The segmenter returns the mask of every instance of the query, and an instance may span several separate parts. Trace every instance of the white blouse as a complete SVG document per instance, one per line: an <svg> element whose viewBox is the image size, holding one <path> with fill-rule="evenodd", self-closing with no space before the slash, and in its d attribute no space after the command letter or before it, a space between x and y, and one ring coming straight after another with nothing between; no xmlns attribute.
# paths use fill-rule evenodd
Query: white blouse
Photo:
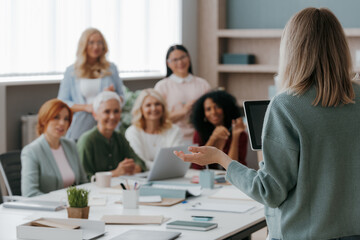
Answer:
<svg viewBox="0 0 360 240"><path fill-rule="evenodd" d="M94 79L82 78L80 79L79 80L79 85L81 94L85 99L87 104L92 104L95 98L99 92L101 78Z"/></svg>
<svg viewBox="0 0 360 240"><path fill-rule="evenodd" d="M75 182L75 175L68 161L64 151L61 145L60 146L58 149L51 149L52 152L59 170L62 177L63 183L65 188L74 184Z"/></svg>
<svg viewBox="0 0 360 240"><path fill-rule="evenodd" d="M179 127L173 124L172 127L163 132L159 134L151 134L147 133L142 129L138 128L133 125L128 128L125 133L125 136L129 142L131 146L135 152L145 163L148 169L150 169L153 163L157 151L164 147L172 147L185 145L183 138L182 132L181 132Z"/></svg>

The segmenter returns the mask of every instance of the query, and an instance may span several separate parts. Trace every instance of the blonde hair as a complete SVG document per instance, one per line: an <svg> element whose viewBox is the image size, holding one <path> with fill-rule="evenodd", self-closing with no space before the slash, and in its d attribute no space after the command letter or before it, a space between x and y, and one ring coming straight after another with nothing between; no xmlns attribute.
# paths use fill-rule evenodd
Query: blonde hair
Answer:
<svg viewBox="0 0 360 240"><path fill-rule="evenodd" d="M279 76L281 83L282 90L286 90L295 95L302 95L313 85L315 85L317 93L313 103L315 106L321 103L322 107L330 107L342 104L354 103L355 94L353 89L350 75L352 71L351 57L345 35L340 23L333 13L327 9L306 8L293 16L286 25L282 37L280 47Z"/></svg>
<svg viewBox="0 0 360 240"><path fill-rule="evenodd" d="M132 109L132 124L139 128L145 130L146 124L145 119L142 112L142 106L144 101L146 97L151 96L155 98L161 103L163 110L163 114L160 120L160 131L163 131L171 127L172 125L171 121L169 119L169 114L167 109L165 100L163 98L160 94L160 93L153 89L149 88L149 89L142 90L140 94L137 98Z"/></svg>
<svg viewBox="0 0 360 240"><path fill-rule="evenodd" d="M75 73L78 78L99 78L104 76L111 75L111 73L109 70L110 64L106 58L106 54L108 51L108 47L105 39L102 34L98 29L92 28L87 28L82 34L79 40L77 52L76 56L77 56L74 66L75 70ZM101 36L103 43L103 50L102 54L94 65L90 65L87 61L87 48L89 39L91 35L96 33Z"/></svg>

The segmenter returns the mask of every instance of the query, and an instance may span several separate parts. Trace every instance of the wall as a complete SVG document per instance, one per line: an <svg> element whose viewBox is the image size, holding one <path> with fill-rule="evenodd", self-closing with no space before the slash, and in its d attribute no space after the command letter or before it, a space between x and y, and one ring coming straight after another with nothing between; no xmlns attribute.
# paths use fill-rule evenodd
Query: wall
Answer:
<svg viewBox="0 0 360 240"><path fill-rule="evenodd" d="M233 29L246 28L283 28L293 14L307 7L325 7L331 9L338 18L343 26L347 28L360 28L360 15L358 11L360 8L360 1L356 0L348 0L344 1L334 0L303 0L299 1L279 0L231 0L227 0L227 28Z"/></svg>
<svg viewBox="0 0 360 240"><path fill-rule="evenodd" d="M0 99L2 103L0 107L0 153L21 148L21 116L31 113L36 113L43 102L49 99L56 97L58 92L59 82L53 82L45 81L45 83L29 84L24 83L22 84L14 83L4 84L0 84ZM188 49L191 54L192 63L194 72L195 74L197 71L197 11L197 0L182 0L182 42ZM124 80L124 84L132 91L140 89L149 88L153 87L160 77L149 79L138 79ZM165 55L164 57L164 64L165 62Z"/></svg>
<svg viewBox="0 0 360 240"><path fill-rule="evenodd" d="M198 71L197 61L198 63L197 50L198 46L197 43L198 27L197 29L198 15L198 1L196 0L183 0L182 2L183 6L182 19L182 43L188 50L191 56L191 59L193 72L195 75Z"/></svg>

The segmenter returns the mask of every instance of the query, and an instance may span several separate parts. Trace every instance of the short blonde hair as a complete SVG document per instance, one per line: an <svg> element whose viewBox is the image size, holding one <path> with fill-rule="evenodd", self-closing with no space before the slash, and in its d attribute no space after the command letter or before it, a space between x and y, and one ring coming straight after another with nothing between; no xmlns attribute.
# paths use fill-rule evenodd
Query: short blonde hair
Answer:
<svg viewBox="0 0 360 240"><path fill-rule="evenodd" d="M142 90L138 97L137 98L132 109L132 124L137 127L142 129L145 130L146 124L145 119L142 112L142 106L144 101L146 97L151 96L155 98L161 103L163 110L163 114L160 120L160 131L163 131L171 127L172 125L171 121L169 119L169 114L167 108L166 103L162 96L161 97L160 93L155 90L151 88L143 90Z"/></svg>
<svg viewBox="0 0 360 240"><path fill-rule="evenodd" d="M105 39L102 34L98 29L94 28L87 28L82 34L79 40L77 52L76 56L77 56L74 66L75 68L75 73L78 78L98 78L112 74L109 70L110 64L106 59L106 55L108 51L108 47ZM99 58L97 63L94 65L89 65L87 62L87 48L89 39L91 35L96 33L101 36L103 43L103 50L102 54Z"/></svg>
<svg viewBox="0 0 360 240"><path fill-rule="evenodd" d="M286 90L295 95L302 95L313 85L315 85L317 93L316 97L313 102L315 106L321 103L322 107L330 107L345 104L352 103L355 96L351 80L352 64L349 49L344 32L338 20L330 10L322 8L306 8L293 16L286 25L282 37L280 47L279 76L281 83L282 90Z"/></svg>

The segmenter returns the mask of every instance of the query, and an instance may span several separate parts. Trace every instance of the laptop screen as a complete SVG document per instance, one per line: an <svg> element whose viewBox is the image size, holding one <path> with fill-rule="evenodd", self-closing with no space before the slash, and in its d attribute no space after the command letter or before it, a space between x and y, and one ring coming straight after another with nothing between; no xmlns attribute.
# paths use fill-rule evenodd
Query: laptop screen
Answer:
<svg viewBox="0 0 360 240"><path fill-rule="evenodd" d="M267 107L270 102L269 100L263 100L261 101L245 101L244 103L245 115L247 119L248 128L250 137L251 148L254 150L261 150L262 148L262 141L261 137L263 126L264 119L267 108Z"/></svg>

